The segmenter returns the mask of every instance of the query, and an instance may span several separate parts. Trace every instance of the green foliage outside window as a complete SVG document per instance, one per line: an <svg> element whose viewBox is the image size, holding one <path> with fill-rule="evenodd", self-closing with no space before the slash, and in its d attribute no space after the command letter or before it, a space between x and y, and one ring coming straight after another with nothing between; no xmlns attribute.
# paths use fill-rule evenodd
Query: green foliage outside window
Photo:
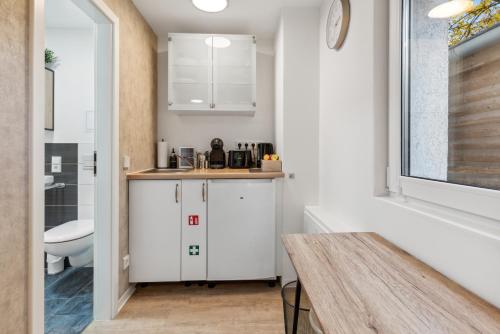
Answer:
<svg viewBox="0 0 500 334"><path fill-rule="evenodd" d="M478 34L493 28L500 24L500 0L476 0L474 4L474 9L466 13L451 20L449 30L449 46L452 47L457 45L473 37Z"/></svg>

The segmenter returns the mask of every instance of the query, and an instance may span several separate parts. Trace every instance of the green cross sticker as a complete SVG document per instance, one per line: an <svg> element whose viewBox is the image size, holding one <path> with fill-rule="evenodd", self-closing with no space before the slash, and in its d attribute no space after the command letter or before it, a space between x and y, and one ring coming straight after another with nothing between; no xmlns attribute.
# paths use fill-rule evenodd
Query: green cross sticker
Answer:
<svg viewBox="0 0 500 334"><path fill-rule="evenodd" d="M199 250L199 245L193 245L189 246L189 255L192 256L198 256L200 251Z"/></svg>

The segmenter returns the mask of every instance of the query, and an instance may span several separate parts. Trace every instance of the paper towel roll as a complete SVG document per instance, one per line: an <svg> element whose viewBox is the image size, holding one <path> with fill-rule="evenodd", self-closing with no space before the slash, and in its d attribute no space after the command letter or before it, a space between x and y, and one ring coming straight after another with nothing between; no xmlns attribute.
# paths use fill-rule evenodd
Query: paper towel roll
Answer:
<svg viewBox="0 0 500 334"><path fill-rule="evenodd" d="M161 140L163 141L158 142L157 145L157 167L160 168L167 168L168 166L168 143L164 141L164 139Z"/></svg>

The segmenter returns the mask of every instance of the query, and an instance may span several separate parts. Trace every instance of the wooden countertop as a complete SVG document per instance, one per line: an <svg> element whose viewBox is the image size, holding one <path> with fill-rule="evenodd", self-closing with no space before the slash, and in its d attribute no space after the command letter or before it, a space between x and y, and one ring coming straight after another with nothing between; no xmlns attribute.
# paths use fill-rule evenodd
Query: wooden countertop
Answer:
<svg viewBox="0 0 500 334"><path fill-rule="evenodd" d="M461 333L500 333L500 310L465 289L381 237L373 233L342 233L344 234L288 235L283 237L283 242L325 333Z"/></svg>
<svg viewBox="0 0 500 334"><path fill-rule="evenodd" d="M284 178L284 172L252 172L248 169L232 169L226 168L224 169L199 169L172 173L170 172L160 173L162 172L148 173L145 171L136 172L127 174L127 178L130 180L167 180L190 179L265 179Z"/></svg>

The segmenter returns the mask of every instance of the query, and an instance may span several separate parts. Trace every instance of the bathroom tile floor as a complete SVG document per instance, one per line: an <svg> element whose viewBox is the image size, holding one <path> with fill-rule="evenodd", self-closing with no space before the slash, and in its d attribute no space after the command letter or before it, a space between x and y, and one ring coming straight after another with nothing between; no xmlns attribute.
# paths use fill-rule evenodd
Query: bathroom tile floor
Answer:
<svg viewBox="0 0 500 334"><path fill-rule="evenodd" d="M76 334L80 333L92 322L93 314L93 268L87 268L68 268L61 273L56 275L49 275L45 274L45 334Z"/></svg>

